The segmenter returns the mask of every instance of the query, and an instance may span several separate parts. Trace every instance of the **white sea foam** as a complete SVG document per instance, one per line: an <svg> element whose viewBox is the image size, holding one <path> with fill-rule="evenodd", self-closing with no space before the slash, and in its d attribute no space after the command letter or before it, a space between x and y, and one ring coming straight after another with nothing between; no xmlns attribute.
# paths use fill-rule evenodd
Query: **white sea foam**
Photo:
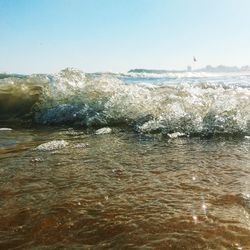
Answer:
<svg viewBox="0 0 250 250"><path fill-rule="evenodd" d="M153 80L143 83L127 83L121 75L109 74L86 74L76 69L65 69L57 74L50 76L30 76L24 79L17 79L5 80L5 90L12 92L14 97L18 96L16 103L20 108L24 102L23 107L27 108L28 103L32 104L30 111L33 121L44 124L76 124L86 127L93 126L104 127L121 124L129 126L142 133L159 133L169 134L177 132L187 134L225 134L250 133L250 78L246 76L235 78L220 78L219 80L198 78L188 81L183 78L173 84L164 84L165 80L160 84L154 84ZM23 101L24 94L29 97ZM12 109L16 111L16 106ZM12 84L8 85L9 80ZM9 109L6 108L6 114Z"/></svg>
<svg viewBox="0 0 250 250"><path fill-rule="evenodd" d="M84 148L88 147L89 144L87 143L77 143L79 144L75 144L74 147L75 148Z"/></svg>
<svg viewBox="0 0 250 250"><path fill-rule="evenodd" d="M162 73L150 73L144 72L138 73L134 72L128 73L123 73L124 76L140 78L201 78L210 77L208 78L217 77L235 77L244 75L245 76L249 76L250 74L250 72L249 71L229 72L217 72L197 71L191 71L193 72L185 71L172 71L174 72L168 71L170 72Z"/></svg>
<svg viewBox="0 0 250 250"><path fill-rule="evenodd" d="M12 131L12 129L10 128L0 128L0 131Z"/></svg>
<svg viewBox="0 0 250 250"><path fill-rule="evenodd" d="M168 86L132 84L128 85L117 79L112 76L104 74L97 77L87 76L77 71L68 71L66 79L61 73L60 78L55 78L55 83L49 95L48 92L46 98L51 97L51 93L53 94L52 103L48 102L44 102L45 104L45 113L41 112L42 121L50 123L53 119L57 122L63 122L79 120L82 124L88 126L95 125L107 125L110 123L121 123L134 124L136 129L141 132L162 131L168 133L178 132L183 133L239 133L249 131L250 109L250 89L236 86L225 86L221 84L211 83L198 83L192 84L184 83L174 86ZM50 103L52 107L46 107L47 103ZM75 78L70 74L76 74ZM82 84L77 84L79 80Z"/></svg>
<svg viewBox="0 0 250 250"><path fill-rule="evenodd" d="M187 135L184 133L176 132L174 133L170 133L166 135L171 139L175 139L179 137L183 137Z"/></svg>
<svg viewBox="0 0 250 250"><path fill-rule="evenodd" d="M107 127L103 128L96 130L95 134L97 135L104 134L108 134L112 132L112 129Z"/></svg>
<svg viewBox="0 0 250 250"><path fill-rule="evenodd" d="M55 140L45 143L42 144L37 147L36 146L36 150L43 151L52 151L61 149L67 147L69 143L63 140Z"/></svg>

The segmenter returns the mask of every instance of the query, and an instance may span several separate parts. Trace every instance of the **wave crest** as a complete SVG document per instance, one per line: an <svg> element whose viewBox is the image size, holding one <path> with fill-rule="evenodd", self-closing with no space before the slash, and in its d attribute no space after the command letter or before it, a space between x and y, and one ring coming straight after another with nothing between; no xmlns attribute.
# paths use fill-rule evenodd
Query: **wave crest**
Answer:
<svg viewBox="0 0 250 250"><path fill-rule="evenodd" d="M39 75L29 76L24 79L10 78L0 80L0 103L0 117L5 120L8 109L13 116L23 116L30 113L34 122L44 124L77 124L88 127L93 126L116 125L121 124L133 127L137 131L144 133L168 133L179 132L187 134L223 134L250 133L250 88L233 85L197 82L193 84L181 83L171 86L155 84L128 84L114 74L86 74L76 69L65 69L55 75ZM2 105L8 103L6 107Z"/></svg>

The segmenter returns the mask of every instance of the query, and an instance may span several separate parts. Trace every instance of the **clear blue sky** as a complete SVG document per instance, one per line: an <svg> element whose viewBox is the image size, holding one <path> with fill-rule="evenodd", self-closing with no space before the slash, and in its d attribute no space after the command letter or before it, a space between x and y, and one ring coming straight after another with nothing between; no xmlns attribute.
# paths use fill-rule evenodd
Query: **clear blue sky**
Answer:
<svg viewBox="0 0 250 250"><path fill-rule="evenodd" d="M124 71L134 68L173 69L185 69L188 64L192 64L192 56L196 56L200 67L209 64L241 65L250 64L250 0L245 0L0 0L0 71L23 73L37 73L41 72L48 73L56 72L66 67L75 67L87 72L104 71Z"/></svg>

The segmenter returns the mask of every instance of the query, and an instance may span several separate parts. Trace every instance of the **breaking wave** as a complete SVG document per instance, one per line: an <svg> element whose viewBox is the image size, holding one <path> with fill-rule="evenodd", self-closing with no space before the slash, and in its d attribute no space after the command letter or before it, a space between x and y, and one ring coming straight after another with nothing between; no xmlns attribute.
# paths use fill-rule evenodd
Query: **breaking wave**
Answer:
<svg viewBox="0 0 250 250"><path fill-rule="evenodd" d="M139 82L131 84L125 81L120 74L86 74L78 70L66 68L55 75L32 75L24 77L13 76L0 79L0 121L22 120L40 124L53 125L67 124L78 125L83 127L128 126L141 133L160 133L164 134L178 132L188 135L197 134L207 135L212 134L250 134L250 83L239 84L228 84L221 82L206 81L203 79L199 81L191 82L180 81L173 84L156 84L152 81L147 83Z"/></svg>

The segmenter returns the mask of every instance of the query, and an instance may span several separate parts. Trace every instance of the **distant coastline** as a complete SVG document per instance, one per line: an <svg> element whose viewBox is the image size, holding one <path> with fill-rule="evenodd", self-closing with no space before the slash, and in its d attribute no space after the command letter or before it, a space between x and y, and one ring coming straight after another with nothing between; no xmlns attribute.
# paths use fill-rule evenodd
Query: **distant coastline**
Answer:
<svg viewBox="0 0 250 250"><path fill-rule="evenodd" d="M114 72L110 71L104 72L97 71L92 73L95 74L106 73L115 74L119 73L122 74L150 74L161 75L171 73L184 73L191 72L212 73L210 74L217 73L234 73L238 74L245 73L249 74L250 72L250 66L248 65L240 67L234 66L226 66L222 65L214 66L208 65L205 67L192 69L191 65L186 67L188 68L180 70L170 69L148 69L140 68L130 69L129 71L125 72ZM7 72L0 71L0 80L3 79L13 77L18 78L22 78L27 76L30 74L27 74ZM35 73L35 72L32 74L37 75L42 75L46 74L47 76L47 73ZM65 68L68 70L74 69L72 68ZM83 72L87 72L85 71L83 70Z"/></svg>
<svg viewBox="0 0 250 250"><path fill-rule="evenodd" d="M239 67L235 66L227 66L221 65L215 66L207 65L206 67L198 69L192 70L191 66L188 66L186 70L168 70L150 69L144 69L140 68L134 69L129 70L128 73L148 73L159 74L170 73L191 72L243 72L250 71L250 66L246 65L246 66Z"/></svg>

